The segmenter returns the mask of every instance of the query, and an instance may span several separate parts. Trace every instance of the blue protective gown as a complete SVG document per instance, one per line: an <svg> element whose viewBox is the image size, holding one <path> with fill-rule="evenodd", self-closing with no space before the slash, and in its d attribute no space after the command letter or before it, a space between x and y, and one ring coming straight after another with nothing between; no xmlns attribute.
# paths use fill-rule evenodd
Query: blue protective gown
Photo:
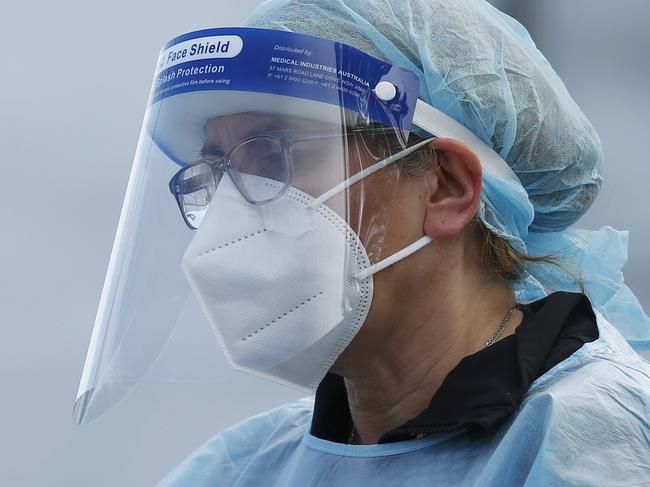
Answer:
<svg viewBox="0 0 650 487"><path fill-rule="evenodd" d="M601 315L597 314L599 339L588 343L533 382L516 413L491 436L473 440L462 432L439 434L420 439L373 445L348 445L324 440L309 434L314 398L307 398L251 418L215 436L171 472L159 485L164 486L416 486L424 485L487 486L650 486L650 365L633 351L623 338Z"/></svg>

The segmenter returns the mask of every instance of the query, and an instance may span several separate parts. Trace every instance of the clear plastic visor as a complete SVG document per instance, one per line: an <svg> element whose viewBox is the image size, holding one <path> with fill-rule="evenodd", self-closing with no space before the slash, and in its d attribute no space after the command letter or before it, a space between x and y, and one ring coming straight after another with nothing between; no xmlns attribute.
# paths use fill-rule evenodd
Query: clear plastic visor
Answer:
<svg viewBox="0 0 650 487"><path fill-rule="evenodd" d="M400 171L390 157L405 150L408 134L404 130L383 126L339 106L287 96L237 91L196 92L170 96L149 107L137 150L73 414L79 424L99 418L144 379L170 381L220 381L229 362L191 290L180 266L188 247L210 217L212 225L227 225L237 235L249 211L259 208L285 238L305 238L286 214L279 218L274 209L280 208L289 194L302 194L315 206L324 205L338 215L360 239L371 263L380 261ZM316 263L325 251L335 256L329 258L334 270L314 264L311 273L333 273L327 279L342 280L348 273L350 247L345 242L326 251L314 242L312 251ZM331 298L337 305L310 310L303 325L310 333L318 333L318 325L345 313L350 306L341 290ZM239 309L256 306L267 297L241 289L237 296ZM242 268L257 258L261 269L268 266L272 252L241 261ZM224 205L217 210L212 209L218 200ZM253 266L250 279L256 279Z"/></svg>

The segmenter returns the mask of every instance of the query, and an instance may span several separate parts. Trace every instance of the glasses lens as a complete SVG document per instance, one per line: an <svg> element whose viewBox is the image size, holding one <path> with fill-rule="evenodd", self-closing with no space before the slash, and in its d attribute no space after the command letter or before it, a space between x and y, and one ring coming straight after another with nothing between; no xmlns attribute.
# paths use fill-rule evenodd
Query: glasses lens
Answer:
<svg viewBox="0 0 650 487"><path fill-rule="evenodd" d="M210 201L216 189L216 184L213 169L208 163L200 163L194 165L188 166L185 171L181 174L179 182L179 195L181 204L185 217L190 225L198 229Z"/></svg>
<svg viewBox="0 0 650 487"><path fill-rule="evenodd" d="M249 197L256 202L263 202L271 200L278 196L282 192L288 181L288 170L281 143L278 139L270 137L259 137L247 141L238 146L229 156L234 170L241 175L240 179Z"/></svg>

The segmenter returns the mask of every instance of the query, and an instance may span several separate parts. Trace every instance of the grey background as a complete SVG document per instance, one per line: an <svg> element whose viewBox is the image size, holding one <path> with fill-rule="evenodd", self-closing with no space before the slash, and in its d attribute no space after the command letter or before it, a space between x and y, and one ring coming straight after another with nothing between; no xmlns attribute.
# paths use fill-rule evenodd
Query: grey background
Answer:
<svg viewBox="0 0 650 487"><path fill-rule="evenodd" d="M199 28L238 23L258 1L242 0L219 9L217 1L49 2L2 3L0 10L0 161L3 183L0 216L4 228L0 245L0 485L112 486L151 485L214 433L239 420L299 396L295 392L223 368L222 380L214 386L144 384L101 420L81 428L72 422L71 412L97 306L159 48L170 36ZM606 225L631 230L630 255L625 277L646 308L650 310L650 258L646 249L650 238L646 200L650 175L646 149L649 138L650 2L633 0L617 3L600 0L494 1L523 22L601 135L606 153L605 186L598 201L581 223L590 229Z"/></svg>

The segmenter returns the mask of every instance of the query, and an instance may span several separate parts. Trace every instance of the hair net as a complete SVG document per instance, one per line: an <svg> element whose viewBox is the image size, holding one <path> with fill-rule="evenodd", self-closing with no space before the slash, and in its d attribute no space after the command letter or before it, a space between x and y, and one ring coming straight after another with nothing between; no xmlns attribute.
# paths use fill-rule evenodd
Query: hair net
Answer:
<svg viewBox="0 0 650 487"><path fill-rule="evenodd" d="M553 255L563 260L562 266L546 263L528 265L520 282L515 285L519 301L532 301L557 290L578 291L580 276L584 279L587 293L595 307L614 323L636 349L650 348L650 322L635 297L623 282L621 269L627 258L627 234L606 227L594 233L568 228L584 214L595 199L602 182L601 172L602 150L597 133L567 91L563 83L520 23L481 0L269 0L260 5L247 21L247 25L310 34L348 44L380 59L415 71L421 79L420 98L457 120L495 150L512 167L525 189L530 201L508 202L500 181L484 176L479 218L492 230L529 255ZM529 219L513 218L513 213L529 214ZM513 204L519 206L510 213Z"/></svg>

